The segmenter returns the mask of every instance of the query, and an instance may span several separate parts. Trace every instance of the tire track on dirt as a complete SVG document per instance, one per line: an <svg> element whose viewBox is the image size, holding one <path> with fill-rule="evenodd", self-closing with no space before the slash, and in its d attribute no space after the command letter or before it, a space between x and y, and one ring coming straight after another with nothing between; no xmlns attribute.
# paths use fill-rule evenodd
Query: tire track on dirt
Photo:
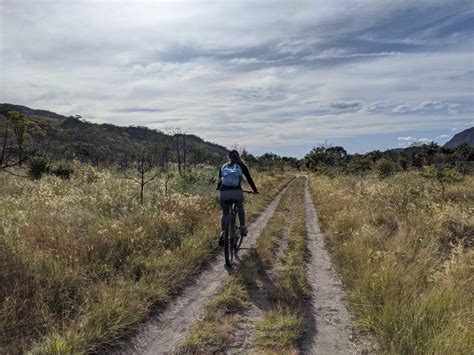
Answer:
<svg viewBox="0 0 474 355"><path fill-rule="evenodd" d="M291 194L290 207L286 210L285 224L282 228L277 250L275 252L275 256L273 264L266 270L260 272L257 279L258 283L255 285L249 285L248 289L252 303L249 308L242 315L242 319L235 334L235 340L225 348L225 354L247 354L256 353L257 349L254 347L255 335L254 324L262 318L263 312L272 309L272 303L271 294L275 290L275 271L282 265L281 259L288 246L288 239L291 232L291 224L295 210L291 206L295 206L296 196L295 186L297 177L292 187L294 189L287 192Z"/></svg>
<svg viewBox="0 0 474 355"><path fill-rule="evenodd" d="M219 253L217 257L210 264L205 271L195 278L189 286L157 316L142 325L134 338L125 347L111 352L113 354L168 354L172 353L176 345L185 337L193 323L201 319L205 313L205 307L222 283L229 276L224 267L224 258L223 253ZM283 188L260 215L249 227L248 236L243 240L241 255L245 255L253 245L275 211L281 198L295 180L293 179L287 186Z"/></svg>
<svg viewBox="0 0 474 355"><path fill-rule="evenodd" d="M346 295L339 277L332 264L330 256L325 246L323 234L320 229L316 212L307 182L306 180L305 193L306 223L308 234L308 247L310 254L308 273L308 280L312 289L312 299L307 319L307 330L301 345L301 349L304 354L353 354L364 352L352 341L353 333L352 318L346 306Z"/></svg>

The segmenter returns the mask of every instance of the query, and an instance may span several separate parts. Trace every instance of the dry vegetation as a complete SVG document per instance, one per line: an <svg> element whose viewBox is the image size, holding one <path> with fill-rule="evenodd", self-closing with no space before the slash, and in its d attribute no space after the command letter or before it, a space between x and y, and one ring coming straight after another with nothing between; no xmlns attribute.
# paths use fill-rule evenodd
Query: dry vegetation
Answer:
<svg viewBox="0 0 474 355"><path fill-rule="evenodd" d="M127 334L153 310L169 301L209 259L216 250L219 220L219 211L214 192L215 171L206 169L183 178L174 177L171 183L171 195L163 196L163 180L156 180L148 185L144 204L140 204L137 195L137 186L112 171L95 169L87 166L76 166L74 176L68 181L50 175L37 182L4 174L0 176L0 283L0 353L17 353L29 350L33 353L84 353L99 352ZM288 180L288 176L255 175L255 180L262 194L257 198L250 198L246 204L250 220L256 216Z"/></svg>
<svg viewBox="0 0 474 355"><path fill-rule="evenodd" d="M473 246L474 230L474 177L466 176L462 182L447 184L444 199L440 187L432 180L426 179L416 172L404 172L387 179L369 177L337 176L333 178L315 175L311 176L311 186L319 216L326 233L327 241L345 283L349 290L352 309L356 312L360 326L375 333L384 352L395 353L471 354L474 347L474 328L472 322L474 318Z"/></svg>

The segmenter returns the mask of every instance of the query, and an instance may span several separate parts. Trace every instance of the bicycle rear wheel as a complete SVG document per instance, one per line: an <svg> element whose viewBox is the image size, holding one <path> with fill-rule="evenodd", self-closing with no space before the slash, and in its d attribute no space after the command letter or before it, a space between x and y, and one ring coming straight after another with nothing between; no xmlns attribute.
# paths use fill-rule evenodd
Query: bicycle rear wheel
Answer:
<svg viewBox="0 0 474 355"><path fill-rule="evenodd" d="M235 220L235 215L231 214L230 213L228 220L225 231L224 246L225 263L227 267L231 267L233 265L234 247Z"/></svg>

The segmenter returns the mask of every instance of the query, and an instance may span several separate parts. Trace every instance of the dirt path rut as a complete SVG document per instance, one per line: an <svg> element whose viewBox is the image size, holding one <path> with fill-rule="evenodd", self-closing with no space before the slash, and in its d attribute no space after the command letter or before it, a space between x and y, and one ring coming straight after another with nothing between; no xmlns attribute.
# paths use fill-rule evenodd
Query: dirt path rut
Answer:
<svg viewBox="0 0 474 355"><path fill-rule="evenodd" d="M308 278L312 289L313 296L308 319L307 332L300 350L305 354L353 354L362 352L352 340L353 338L352 318L347 309L345 300L346 296L339 277L333 266L328 252L325 247L323 234L320 229L317 216L309 189L308 182L306 182L305 192L306 223L308 234L308 247L310 254Z"/></svg>
<svg viewBox="0 0 474 355"><path fill-rule="evenodd" d="M171 354L176 345L184 338L192 324L203 317L205 312L205 306L213 296L224 279L228 277L228 273L224 268L224 256L220 253L206 270L202 273L158 316L145 323L138 332L134 339L124 348L112 352L116 354ZM249 226L249 234L244 240L240 254L245 255L246 249L252 247L263 229L273 214L281 198L291 184L293 180L276 196L254 223Z"/></svg>
<svg viewBox="0 0 474 355"><path fill-rule="evenodd" d="M234 341L224 350L225 354L249 354L258 353L254 343L255 339L254 324L262 318L263 312L272 308L272 302L269 295L275 288L275 272L281 265L281 258L288 246L288 240L291 230L291 223L294 212L294 208L289 208L286 214L285 223L278 241L278 245L274 262L269 269L261 271L256 281L256 285L249 285L248 289L251 300L251 304L247 310L242 314L242 319L234 335ZM297 202L295 196L295 192L291 190L287 192L291 195L291 205ZM293 190L296 187L292 186Z"/></svg>

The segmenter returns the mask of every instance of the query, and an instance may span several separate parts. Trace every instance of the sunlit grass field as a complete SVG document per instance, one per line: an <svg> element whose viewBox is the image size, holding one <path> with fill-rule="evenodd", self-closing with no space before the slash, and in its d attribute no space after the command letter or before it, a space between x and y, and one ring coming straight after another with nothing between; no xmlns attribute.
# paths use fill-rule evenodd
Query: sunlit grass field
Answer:
<svg viewBox="0 0 474 355"><path fill-rule="evenodd" d="M383 180L373 177L336 176L332 178L314 175L310 179L313 196L326 235L327 243L349 291L352 309L357 313L359 325L377 335L382 351L389 353L471 354L474 348L474 269L474 252L473 248L474 230L474 177L468 176L460 182L448 184L444 200L441 189L434 181L425 179L416 172L404 172Z"/></svg>
<svg viewBox="0 0 474 355"><path fill-rule="evenodd" d="M0 175L0 325L0 353L17 353L29 350L33 353L76 353L99 352L126 335L155 308L166 303L197 273L216 250L220 212L217 204L215 186L217 172L211 168L204 168L182 177L175 175L170 183L170 194L164 196L164 180L157 179L146 186L144 204L138 202L139 186L116 172L77 165L72 180L63 180L54 176L46 176L37 182L4 174ZM246 205L250 221L260 212L290 178L289 174L268 175L254 173L254 179L262 194L256 197L248 197Z"/></svg>

